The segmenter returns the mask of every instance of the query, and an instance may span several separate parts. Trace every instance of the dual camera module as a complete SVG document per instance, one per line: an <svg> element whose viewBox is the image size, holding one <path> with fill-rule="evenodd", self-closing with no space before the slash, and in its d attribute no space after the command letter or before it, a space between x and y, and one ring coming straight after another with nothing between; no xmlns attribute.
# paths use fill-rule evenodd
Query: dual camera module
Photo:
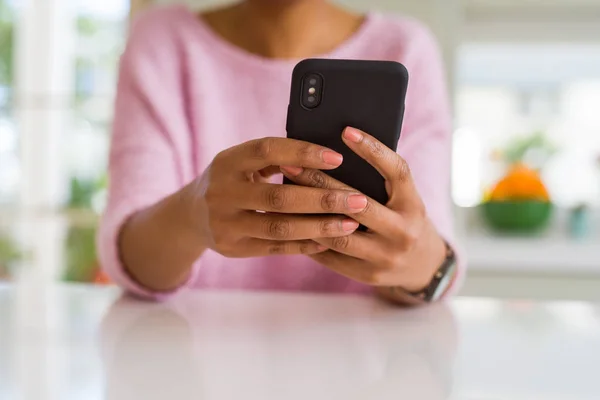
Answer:
<svg viewBox="0 0 600 400"><path fill-rule="evenodd" d="M323 86L323 79L321 75L314 73L309 73L303 78L302 85L302 105L306 108L311 109L316 108L320 104L322 96Z"/></svg>

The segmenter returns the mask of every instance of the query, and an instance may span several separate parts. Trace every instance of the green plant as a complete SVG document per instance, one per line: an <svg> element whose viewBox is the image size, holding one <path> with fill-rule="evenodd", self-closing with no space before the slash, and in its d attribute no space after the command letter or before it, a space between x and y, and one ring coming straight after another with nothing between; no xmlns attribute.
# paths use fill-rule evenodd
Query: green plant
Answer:
<svg viewBox="0 0 600 400"><path fill-rule="evenodd" d="M96 227L72 227L69 230L66 242L66 269L63 278L65 281L78 282L92 282L96 267L96 254L95 241Z"/></svg>
<svg viewBox="0 0 600 400"><path fill-rule="evenodd" d="M0 86L12 86L13 76L13 63L14 47L13 43L14 35L14 13L5 0L0 0Z"/></svg>
<svg viewBox="0 0 600 400"><path fill-rule="evenodd" d="M96 268L96 251L95 244L96 226L71 226L68 231L65 245L66 247L66 267L63 279L67 281L80 282L90 282L93 280ZM106 175L103 175L96 179L83 179L72 177L70 184L70 195L66 207L73 209L91 209L94 196L105 187L107 182Z"/></svg>
<svg viewBox="0 0 600 400"><path fill-rule="evenodd" d="M69 208L74 208L87 209L91 208L93 197L100 191L106 187L106 181L107 183L106 175L103 175L96 179L83 179L72 177L70 183L70 194L69 199L66 205Z"/></svg>
<svg viewBox="0 0 600 400"><path fill-rule="evenodd" d="M21 260L23 256L23 254L19 247L13 239L6 235L0 235L0 265L6 265Z"/></svg>
<svg viewBox="0 0 600 400"><path fill-rule="evenodd" d="M540 169L552 155L556 153L557 149L555 145L548 139L544 132L538 131L531 134L518 137L510 141L506 147L500 151L500 158L509 165L521 163L526 164L531 167L536 169Z"/></svg>
<svg viewBox="0 0 600 400"><path fill-rule="evenodd" d="M10 276L10 270L17 262L21 261L24 255L17 244L12 238L7 235L0 235L0 279Z"/></svg>
<svg viewBox="0 0 600 400"><path fill-rule="evenodd" d="M79 35L89 37L93 36L99 32L102 28L102 21L92 17L88 16L79 16L76 21L77 31Z"/></svg>
<svg viewBox="0 0 600 400"><path fill-rule="evenodd" d="M71 178L70 185L70 196L67 205L68 208L90 208L91 204L92 198L96 190L96 182L89 180L83 180L76 178Z"/></svg>

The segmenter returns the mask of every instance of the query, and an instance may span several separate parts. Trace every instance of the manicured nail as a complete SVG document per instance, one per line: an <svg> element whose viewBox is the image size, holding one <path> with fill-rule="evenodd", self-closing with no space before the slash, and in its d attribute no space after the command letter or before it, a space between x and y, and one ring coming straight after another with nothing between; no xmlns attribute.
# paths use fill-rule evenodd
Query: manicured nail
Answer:
<svg viewBox="0 0 600 400"><path fill-rule="evenodd" d="M322 158L324 162L332 166L333 166L337 167L341 165L343 161L343 157L341 154L331 151L324 151L322 155Z"/></svg>
<svg viewBox="0 0 600 400"><path fill-rule="evenodd" d="M322 252L328 249L327 247L322 245L318 245L317 247L317 251L320 252Z"/></svg>
<svg viewBox="0 0 600 400"><path fill-rule="evenodd" d="M352 195L348 197L347 201L347 205L350 210L353 211L359 212L363 210L367 205L368 200L367 199L364 195Z"/></svg>
<svg viewBox="0 0 600 400"><path fill-rule="evenodd" d="M358 130L354 128L350 127L347 127L344 131L343 136L348 140L354 143L360 143L363 137L362 133Z"/></svg>
<svg viewBox="0 0 600 400"><path fill-rule="evenodd" d="M293 176L295 177L300 175L303 171L303 169L299 167L291 166L281 166L280 168L282 171L283 172L291 176Z"/></svg>
<svg viewBox="0 0 600 400"><path fill-rule="evenodd" d="M345 232L352 232L356 230L358 228L359 224L359 223L354 220L350 219L347 219L342 222L342 227Z"/></svg>

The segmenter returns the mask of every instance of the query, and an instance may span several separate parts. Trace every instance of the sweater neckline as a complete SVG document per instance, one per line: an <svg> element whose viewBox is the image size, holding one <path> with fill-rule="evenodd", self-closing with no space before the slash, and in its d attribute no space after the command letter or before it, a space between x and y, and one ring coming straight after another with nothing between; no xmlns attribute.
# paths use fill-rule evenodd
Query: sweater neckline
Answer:
<svg viewBox="0 0 600 400"><path fill-rule="evenodd" d="M209 41L209 47L235 60L248 66L279 69L280 68L290 68L296 65L302 59L288 59L270 58L255 54L248 51L233 44L222 37L209 26L204 19L199 17L192 9L184 5L183 9L186 15L202 35L205 40ZM351 57L352 49L356 47L362 43L364 38L369 36L371 30L377 18L377 14L369 12L365 14L362 23L354 33L332 50L323 54L316 54L309 58L338 58L336 59Z"/></svg>

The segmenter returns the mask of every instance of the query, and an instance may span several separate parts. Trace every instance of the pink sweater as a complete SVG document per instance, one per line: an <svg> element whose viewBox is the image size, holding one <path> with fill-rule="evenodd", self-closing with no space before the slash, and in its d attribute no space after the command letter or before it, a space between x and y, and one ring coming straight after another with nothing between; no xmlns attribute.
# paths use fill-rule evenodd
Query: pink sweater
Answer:
<svg viewBox="0 0 600 400"><path fill-rule="evenodd" d="M109 169L110 184L108 205L102 220L98 241L101 264L110 277L125 289L140 296L160 298L166 295L149 292L129 277L119 259L117 237L122 224L129 216L178 190L204 171L217 153L236 144L264 136L285 136L285 123L292 69L298 60L265 59L236 48L218 36L192 12L183 6L171 6L147 11L133 26L130 39L121 63ZM406 107L405 120L398 151L409 163L418 189L439 232L452 242L452 222L450 190L451 121L442 64L437 46L430 32L419 23L410 19L369 14L359 31L331 53L321 56L334 58L392 60L402 62L409 70L411 78ZM266 258L228 259L208 249L194 266L185 287L342 292L369 293L371 288L334 273L303 256L275 256Z"/></svg>

